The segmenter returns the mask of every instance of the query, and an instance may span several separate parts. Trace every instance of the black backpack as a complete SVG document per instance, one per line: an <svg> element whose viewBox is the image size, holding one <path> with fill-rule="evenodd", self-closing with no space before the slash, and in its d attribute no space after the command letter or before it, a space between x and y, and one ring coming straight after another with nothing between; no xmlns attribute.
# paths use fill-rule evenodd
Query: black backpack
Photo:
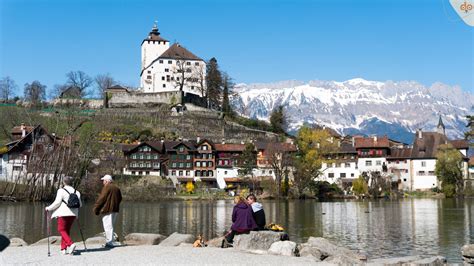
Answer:
<svg viewBox="0 0 474 266"><path fill-rule="evenodd" d="M80 202L79 198L76 193L76 189L75 188L74 193L69 193L69 191L64 188L63 188L69 195L69 196L68 202L62 201L68 206L66 207L73 208L79 208L80 206Z"/></svg>

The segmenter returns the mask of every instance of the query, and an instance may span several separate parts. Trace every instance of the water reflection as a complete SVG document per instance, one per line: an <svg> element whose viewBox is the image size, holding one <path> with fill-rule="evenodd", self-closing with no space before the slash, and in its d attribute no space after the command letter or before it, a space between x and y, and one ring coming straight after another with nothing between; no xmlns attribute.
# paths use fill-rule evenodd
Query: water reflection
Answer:
<svg viewBox="0 0 474 266"><path fill-rule="evenodd" d="M473 242L473 199L412 199L396 201L385 200L377 201L346 201L332 202L302 201L263 201L268 221L281 224L287 229L291 239L300 242L304 241L310 236L323 236L356 250L364 251L372 257L383 257L419 254L426 255L439 254L448 257L450 262L460 262L460 247L466 243ZM166 235L176 232L196 234L202 233L206 238L219 236L230 227L233 204L229 201L166 201L155 203L124 203L117 222L117 233L122 236L133 232L158 233ZM20 237L31 243L46 236L46 226L43 204L17 203L0 203L0 232L12 237ZM92 204L85 204L80 217L85 236L89 237L103 231L100 218L92 214ZM72 234L74 240L80 240L79 232L75 225ZM57 235L55 222L52 227L53 234Z"/></svg>

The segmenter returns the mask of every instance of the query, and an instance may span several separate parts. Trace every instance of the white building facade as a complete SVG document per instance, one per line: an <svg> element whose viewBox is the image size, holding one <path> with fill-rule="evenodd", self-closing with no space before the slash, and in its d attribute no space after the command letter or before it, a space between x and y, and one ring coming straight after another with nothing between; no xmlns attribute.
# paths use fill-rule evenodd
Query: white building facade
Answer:
<svg viewBox="0 0 474 266"><path fill-rule="evenodd" d="M156 24L155 24L147 38L142 41L141 48L141 66L140 81L141 89L146 93L174 92L179 91L202 97L205 86L206 66L206 62L176 42L171 47L169 41L161 37Z"/></svg>

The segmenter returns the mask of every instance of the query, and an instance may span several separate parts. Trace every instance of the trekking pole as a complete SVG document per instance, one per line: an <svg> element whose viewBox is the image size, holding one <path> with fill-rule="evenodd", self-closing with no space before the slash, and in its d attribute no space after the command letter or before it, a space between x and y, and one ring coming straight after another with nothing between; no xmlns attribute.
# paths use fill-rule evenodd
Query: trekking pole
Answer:
<svg viewBox="0 0 474 266"><path fill-rule="evenodd" d="M86 243L84 239L82 229L80 225L79 216L78 214L77 221L77 222L79 229L81 237L82 240L84 245L85 251L87 251Z"/></svg>
<svg viewBox="0 0 474 266"><path fill-rule="evenodd" d="M49 213L46 209L45 213L46 212L45 218L46 218L47 231L47 235L48 249L48 257L50 257L50 228L49 217Z"/></svg>

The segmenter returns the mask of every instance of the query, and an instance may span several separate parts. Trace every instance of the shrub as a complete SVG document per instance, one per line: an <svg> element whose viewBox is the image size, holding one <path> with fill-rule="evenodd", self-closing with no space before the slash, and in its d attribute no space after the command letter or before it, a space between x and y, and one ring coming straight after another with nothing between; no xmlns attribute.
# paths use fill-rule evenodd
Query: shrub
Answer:
<svg viewBox="0 0 474 266"><path fill-rule="evenodd" d="M353 182L353 190L356 195L361 195L368 194L368 185L364 178L361 176L359 176L359 178Z"/></svg>
<svg viewBox="0 0 474 266"><path fill-rule="evenodd" d="M445 195L448 199L449 198L453 197L456 193L456 186L453 184L443 184L442 187L442 191Z"/></svg>

